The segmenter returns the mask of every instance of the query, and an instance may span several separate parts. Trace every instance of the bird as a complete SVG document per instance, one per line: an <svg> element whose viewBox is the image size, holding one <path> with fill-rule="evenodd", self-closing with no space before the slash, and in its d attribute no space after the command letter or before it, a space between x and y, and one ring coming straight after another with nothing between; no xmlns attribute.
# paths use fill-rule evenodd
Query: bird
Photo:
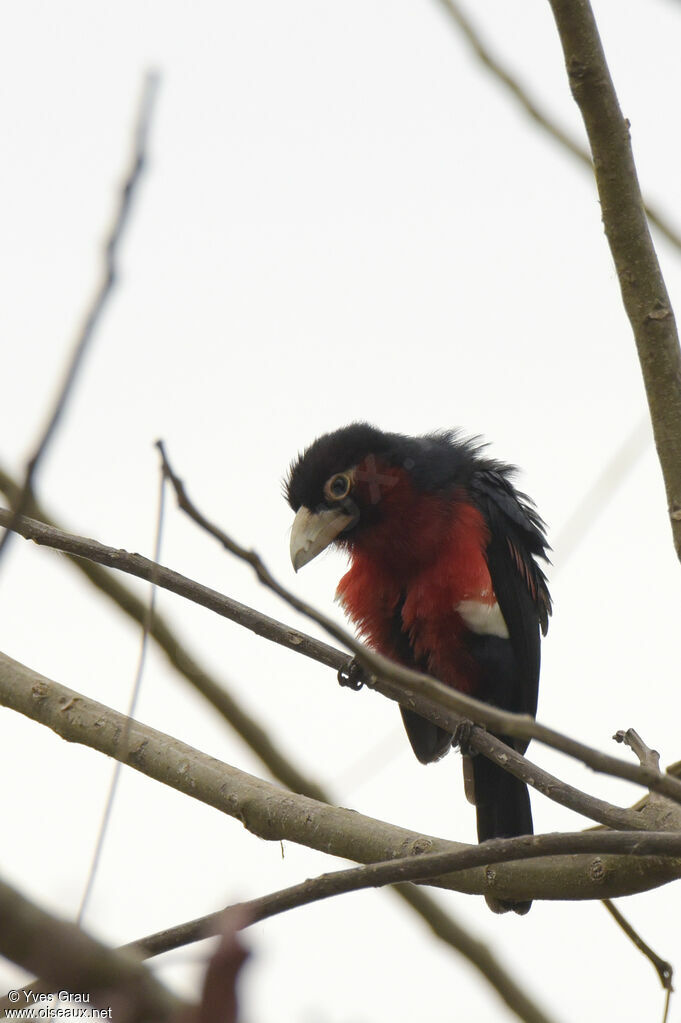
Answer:
<svg viewBox="0 0 681 1023"><path fill-rule="evenodd" d="M336 596L361 638L372 648L404 666L430 674L444 684L505 710L536 716L540 665L540 633L545 636L552 607L546 577L537 560L549 561L546 528L531 499L514 487L517 468L487 456L482 440L448 429L415 437L381 430L365 422L356 422L318 437L291 463L284 485L285 495L295 515L290 538L290 557L296 572L330 546L348 554L350 566L339 582ZM527 785L480 754L464 758L464 777L468 777L467 794L476 807L478 841L533 834L533 822ZM452 746L453 734L404 707L399 708L412 750L422 765L439 760ZM527 913L532 903L526 900L500 900L487 895L487 903L494 912ZM500 735L504 741L523 754L529 743Z"/></svg>

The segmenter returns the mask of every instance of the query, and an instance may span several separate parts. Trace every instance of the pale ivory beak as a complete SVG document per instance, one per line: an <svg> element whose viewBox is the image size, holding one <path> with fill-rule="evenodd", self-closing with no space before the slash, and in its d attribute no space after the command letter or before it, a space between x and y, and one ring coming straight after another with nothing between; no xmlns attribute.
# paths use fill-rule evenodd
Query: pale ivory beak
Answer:
<svg viewBox="0 0 681 1023"><path fill-rule="evenodd" d="M346 513L339 509L327 509L313 513L303 505L296 514L292 528L290 542L290 554L293 567L296 572L320 553L349 525L354 521L355 516Z"/></svg>

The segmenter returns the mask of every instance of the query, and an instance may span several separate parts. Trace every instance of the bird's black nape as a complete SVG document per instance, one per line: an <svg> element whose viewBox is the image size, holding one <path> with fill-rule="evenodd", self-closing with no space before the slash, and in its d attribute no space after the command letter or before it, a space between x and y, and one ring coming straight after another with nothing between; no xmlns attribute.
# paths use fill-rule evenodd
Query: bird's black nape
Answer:
<svg viewBox="0 0 681 1023"><path fill-rule="evenodd" d="M416 488L425 491L449 490L455 482L466 482L476 467L488 466L510 475L514 467L483 458L480 453L484 445L479 438L465 438L450 430L436 432L418 437L383 431L365 422L357 422L319 437L291 464L285 483L285 495L294 512L301 507L315 508L321 503L324 484L334 473L343 472L356 465L369 455L374 455L390 465L407 469Z"/></svg>
<svg viewBox="0 0 681 1023"><path fill-rule="evenodd" d="M335 473L341 472L358 463L369 454L378 454L383 452L389 444L389 436L366 422L358 422L319 437L291 463L285 483L285 495L292 509L297 512L301 505L313 509L320 503L325 482Z"/></svg>

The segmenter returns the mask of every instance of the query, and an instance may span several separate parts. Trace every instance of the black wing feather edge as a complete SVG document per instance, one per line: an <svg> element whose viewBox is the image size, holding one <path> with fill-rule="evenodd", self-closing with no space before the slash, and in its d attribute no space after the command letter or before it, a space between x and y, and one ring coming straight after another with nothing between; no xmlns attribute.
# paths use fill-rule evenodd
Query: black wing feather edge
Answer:
<svg viewBox="0 0 681 1023"><path fill-rule="evenodd" d="M471 481L471 492L486 520L490 533L486 555L492 583L501 611L509 631L509 638L519 665L521 680L521 705L510 709L536 715L540 659L540 629L545 636L552 607L546 577L535 559L539 557L547 561L547 544L544 524L529 498L515 489L509 478L513 470L509 467L496 464L475 473Z"/></svg>

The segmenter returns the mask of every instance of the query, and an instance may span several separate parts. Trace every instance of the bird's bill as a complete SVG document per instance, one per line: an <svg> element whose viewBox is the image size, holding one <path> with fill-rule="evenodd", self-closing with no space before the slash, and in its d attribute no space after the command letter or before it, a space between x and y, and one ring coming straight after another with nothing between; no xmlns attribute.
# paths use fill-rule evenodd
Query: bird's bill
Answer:
<svg viewBox="0 0 681 1023"><path fill-rule="evenodd" d="M290 542L290 554L293 567L296 572L328 547L333 540L354 521L355 517L339 509L326 509L314 512L303 506L297 511L292 528Z"/></svg>

